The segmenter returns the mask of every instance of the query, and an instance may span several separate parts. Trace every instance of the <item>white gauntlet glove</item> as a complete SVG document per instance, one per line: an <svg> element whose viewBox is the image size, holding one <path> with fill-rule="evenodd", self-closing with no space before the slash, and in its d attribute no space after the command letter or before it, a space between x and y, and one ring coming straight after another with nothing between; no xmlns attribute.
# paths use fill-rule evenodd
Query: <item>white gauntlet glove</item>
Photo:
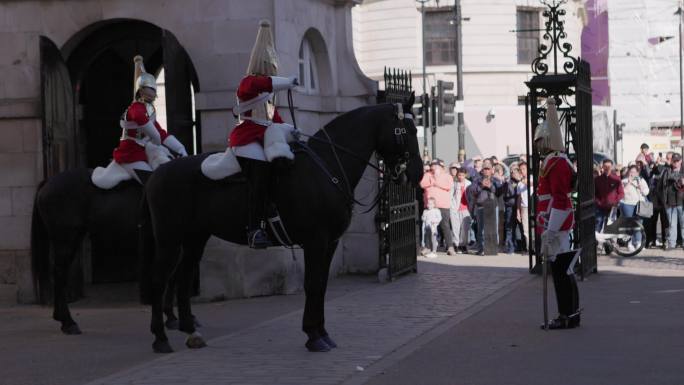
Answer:
<svg viewBox="0 0 684 385"><path fill-rule="evenodd" d="M560 248L560 242L558 234L560 234L556 231L546 230L541 234L541 254L547 257L547 258L551 258L555 256Z"/></svg>
<svg viewBox="0 0 684 385"><path fill-rule="evenodd" d="M284 90L291 89L299 85L298 80L296 76L284 77L276 77L271 77L273 91L279 91Z"/></svg>

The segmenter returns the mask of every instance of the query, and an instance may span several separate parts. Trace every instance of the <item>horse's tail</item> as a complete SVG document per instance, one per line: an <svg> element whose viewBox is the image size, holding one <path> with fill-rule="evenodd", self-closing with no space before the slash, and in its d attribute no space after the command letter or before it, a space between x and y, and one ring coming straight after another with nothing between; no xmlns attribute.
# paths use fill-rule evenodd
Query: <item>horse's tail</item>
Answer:
<svg viewBox="0 0 684 385"><path fill-rule="evenodd" d="M140 299L142 304L152 304L153 294L154 271L155 249L155 245L152 224L152 220L149 206L145 191L143 191L141 202L141 207L139 211L138 232L139 241L138 244L138 252L140 264L139 275L139 281Z"/></svg>
<svg viewBox="0 0 684 385"><path fill-rule="evenodd" d="M35 194L32 217L31 234L31 266L34 290L38 303L45 304L51 297L51 277L50 272L51 268L50 253L50 242L47 229L38 205L38 199L40 192L46 181L42 181L38 186Z"/></svg>

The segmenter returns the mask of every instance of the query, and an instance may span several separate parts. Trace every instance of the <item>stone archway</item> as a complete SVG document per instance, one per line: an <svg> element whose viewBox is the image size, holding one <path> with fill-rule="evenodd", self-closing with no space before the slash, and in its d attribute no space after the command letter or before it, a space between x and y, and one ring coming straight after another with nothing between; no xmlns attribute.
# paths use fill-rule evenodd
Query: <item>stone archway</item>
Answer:
<svg viewBox="0 0 684 385"><path fill-rule="evenodd" d="M43 124L47 140L44 144L46 161L57 165L45 168L52 174L74 166L96 167L108 164L121 135L119 119L133 98L133 57L138 54L144 56L146 70L156 76L164 69L166 98L160 98L159 103L165 104L161 110L166 112L167 130L184 143L189 152L201 152L196 143L201 143L199 123L195 119L193 93L199 90L198 78L189 56L172 33L148 22L130 19L113 19L92 24L74 35L59 49L46 37L41 38L41 52L45 51L44 76L55 80L49 89L43 91L44 116L60 118ZM105 243L91 236L90 252L84 252L83 265L86 281L101 282L127 281L136 279L137 250L126 242ZM71 95L72 106L55 103L60 95ZM68 146L59 146L63 132L69 132ZM54 131L60 135L50 135Z"/></svg>

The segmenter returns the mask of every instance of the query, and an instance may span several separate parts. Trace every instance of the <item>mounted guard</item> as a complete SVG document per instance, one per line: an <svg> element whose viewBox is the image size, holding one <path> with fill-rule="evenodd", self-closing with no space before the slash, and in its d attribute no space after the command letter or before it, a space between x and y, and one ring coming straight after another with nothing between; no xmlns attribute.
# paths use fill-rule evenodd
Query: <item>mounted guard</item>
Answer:
<svg viewBox="0 0 684 385"><path fill-rule="evenodd" d="M138 55L134 58L135 71L134 80L134 100L123 114L120 123L122 133L118 147L113 152L113 161L105 168L99 167L94 170L92 176L93 183L99 187L106 189L112 188L123 180L134 179L143 184L136 170L151 172L162 164L174 158L168 149L180 156L188 156L185 147L174 136L167 133L156 120L156 110L153 104L157 96L157 86L155 77L145 71L142 56Z"/></svg>
<svg viewBox="0 0 684 385"><path fill-rule="evenodd" d="M274 92L291 89L298 85L296 77L277 77L278 63L270 23L262 19L245 76L241 81L237 90L237 105L233 110L234 115L238 117L239 123L230 134L228 149L223 153L210 156L202 163L202 172L211 179L218 180L242 170L248 179L248 226L247 233L248 245L253 248L265 248L271 245L265 230L264 219L268 197L267 191L269 184L271 162L276 161L287 165L295 159L288 142L294 129L292 125L284 123L275 106Z"/></svg>
<svg viewBox="0 0 684 385"><path fill-rule="evenodd" d="M536 149L544 159L540 169L538 186L536 190L537 198L537 233L541 240L541 254L545 259L544 270L548 261L551 268L559 314L557 318L548 323L546 303L546 273L544 277L544 290L545 322L542 328L561 329L579 327L580 321L579 296L574 271L574 266L579 255L579 250L570 250L570 234L574 225L574 215L570 194L574 188L575 172L572 164L565 153L565 149L560 128L555 99L551 96L547 101L547 120L536 128L534 138Z"/></svg>

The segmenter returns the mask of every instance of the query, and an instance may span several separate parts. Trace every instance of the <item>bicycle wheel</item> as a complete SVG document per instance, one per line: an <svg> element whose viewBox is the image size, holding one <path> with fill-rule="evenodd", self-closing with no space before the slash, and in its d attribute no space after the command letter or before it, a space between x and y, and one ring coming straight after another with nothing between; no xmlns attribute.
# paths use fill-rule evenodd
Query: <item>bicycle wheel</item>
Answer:
<svg viewBox="0 0 684 385"><path fill-rule="evenodd" d="M620 230L620 234L612 244L614 251L619 255L625 257L630 257L636 255L645 247L646 241L645 231L643 225L635 220L628 220L621 223L619 230ZM638 234L640 234L640 242L635 244L634 240Z"/></svg>

